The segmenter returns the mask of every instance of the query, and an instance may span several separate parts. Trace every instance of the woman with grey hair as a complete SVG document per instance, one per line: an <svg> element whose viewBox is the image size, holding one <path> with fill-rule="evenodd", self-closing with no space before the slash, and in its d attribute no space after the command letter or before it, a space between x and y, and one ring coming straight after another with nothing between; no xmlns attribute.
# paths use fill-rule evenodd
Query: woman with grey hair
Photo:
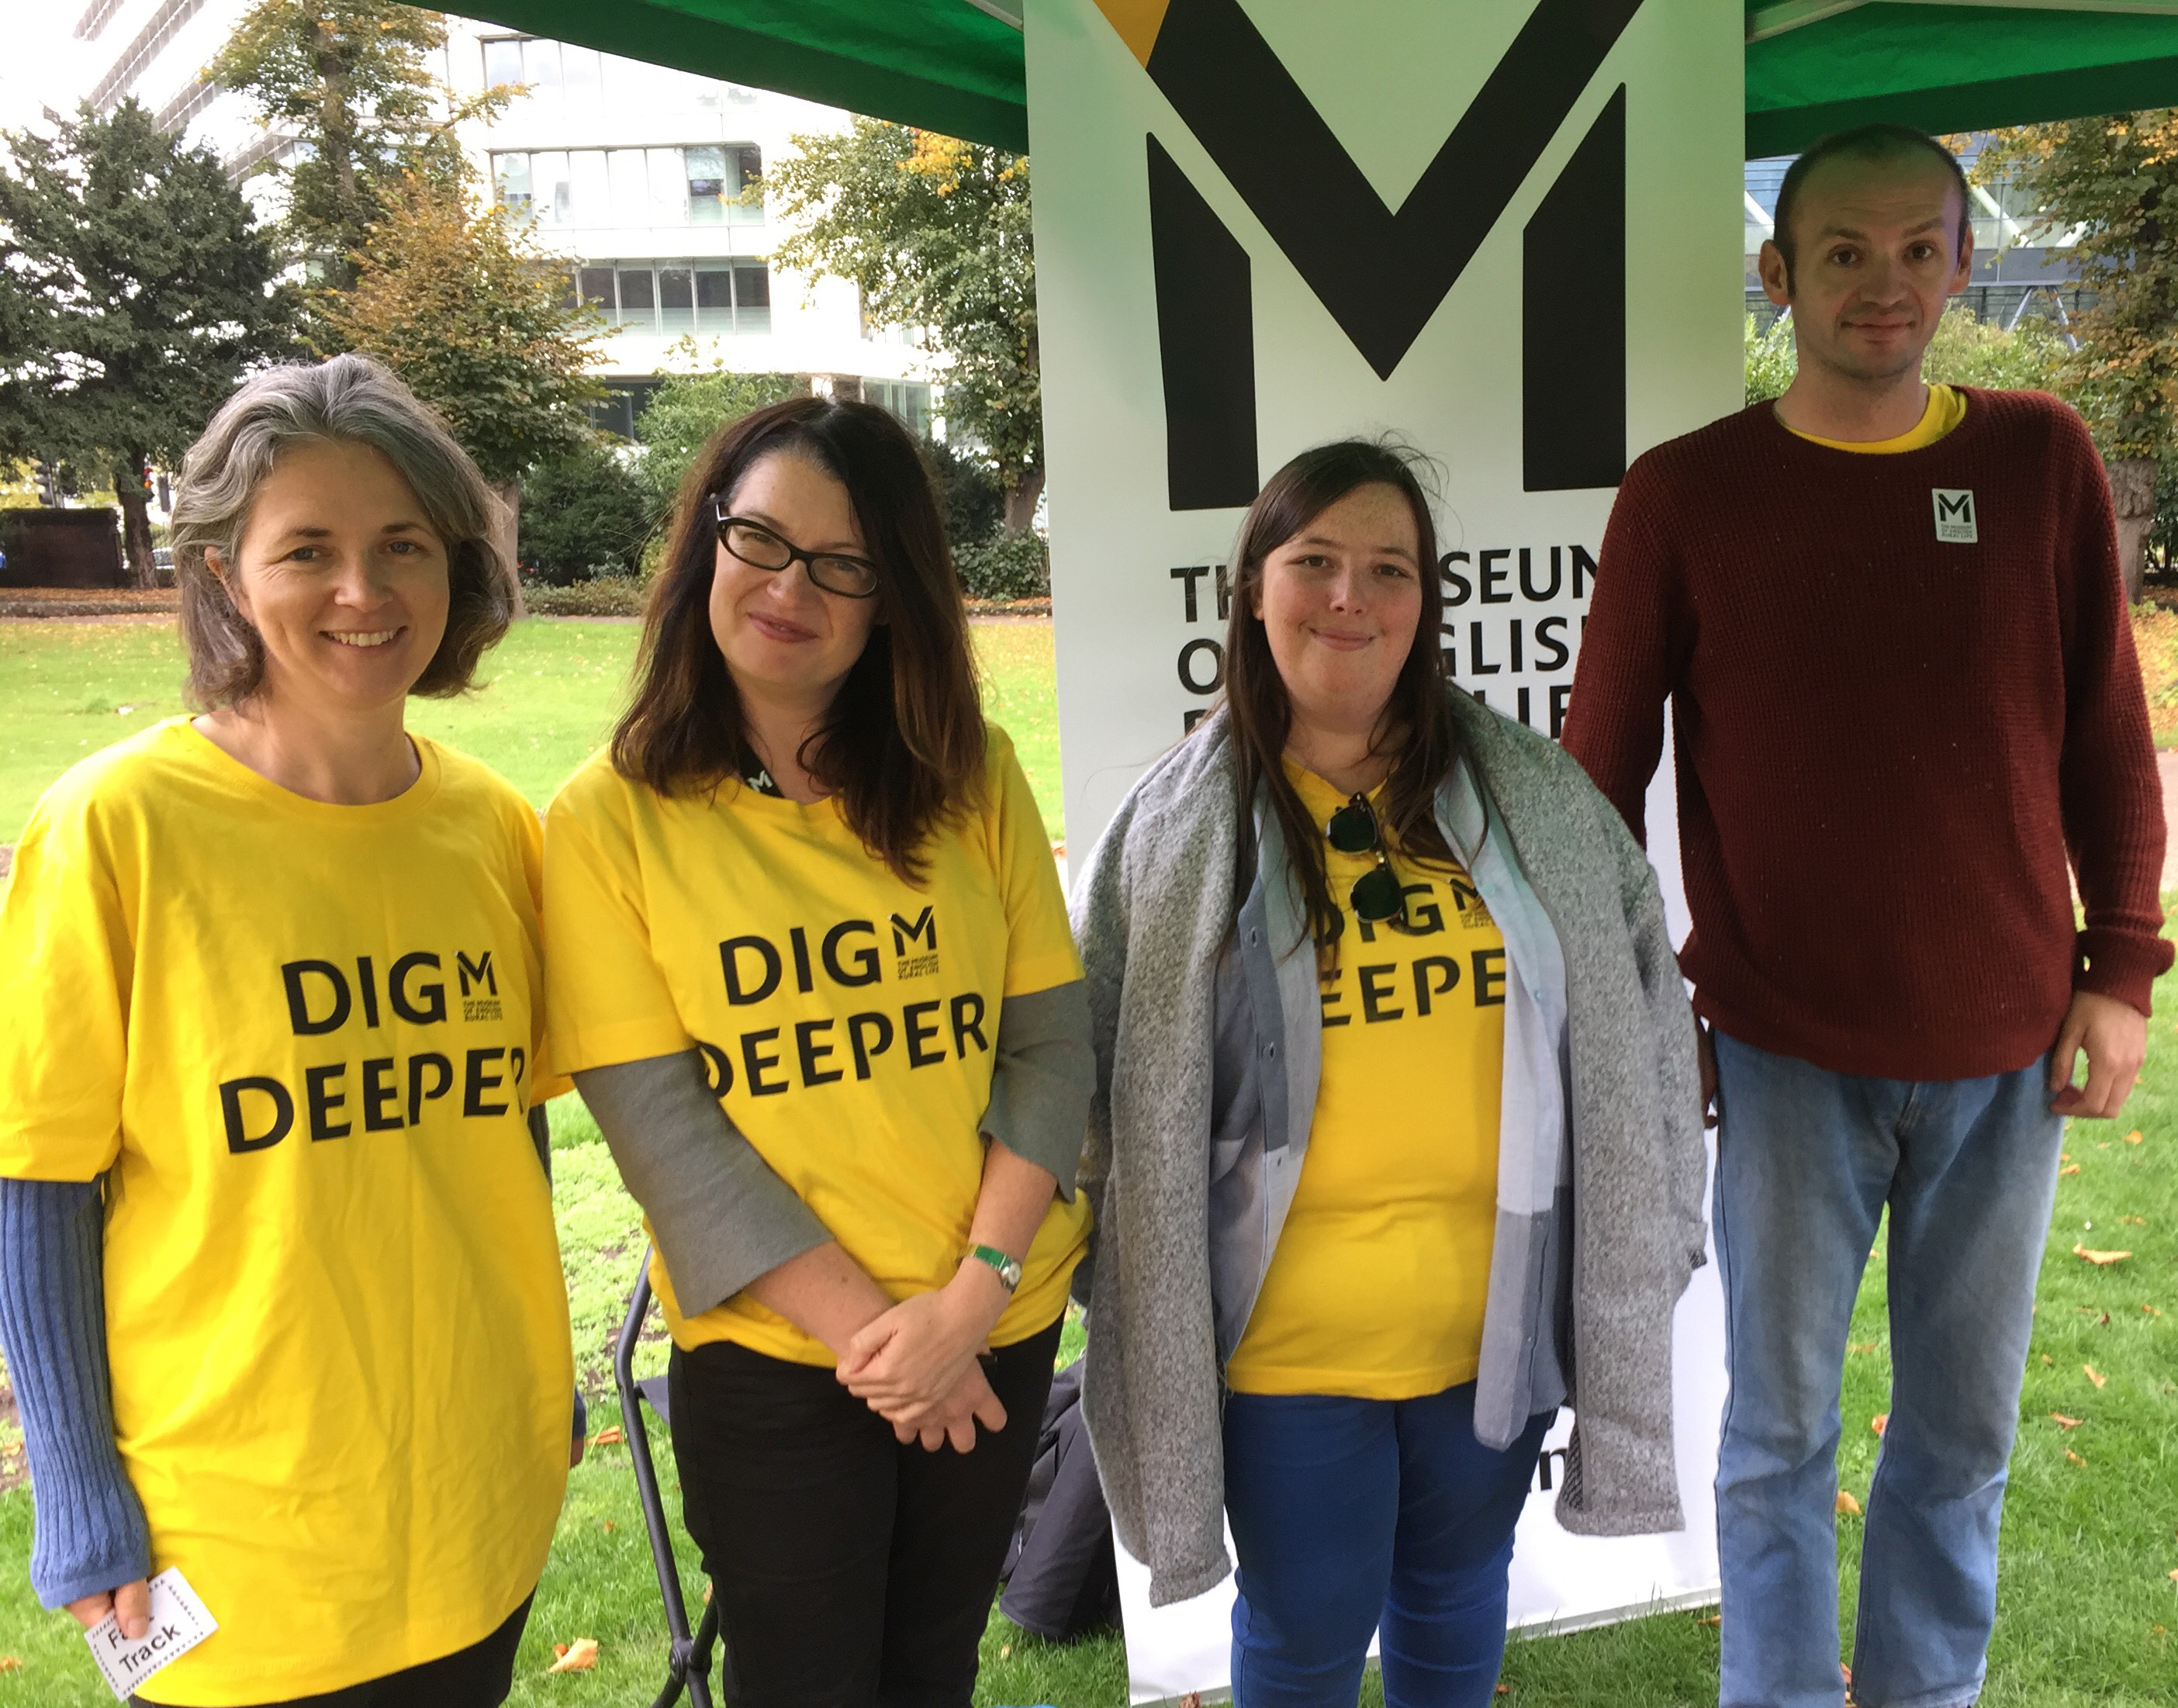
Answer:
<svg viewBox="0 0 2178 1708"><path fill-rule="evenodd" d="M570 1338L546 1174L529 1119L552 1089L543 1059L539 821L517 792L484 767L403 728L409 696L459 694L510 620L508 573L490 542L491 497L441 423L377 364L353 354L254 375L222 407L183 464L172 523L194 715L169 719L79 764L44 794L23 834L0 914L0 953L14 998L0 1035L0 1332L21 1410L37 1508L31 1580L44 1603L145 1638L153 1585L176 1574L217 1629L149 1677L138 1703L498 1704L548 1550L570 1461Z"/></svg>
<svg viewBox="0 0 2178 1708"><path fill-rule="evenodd" d="M1136 785L1086 860L1072 899L1097 1037L1098 1082L1081 1177L1097 1213L1083 1411L1121 1541L1149 1567L1155 1603L1198 1595L1228 1575L1221 1506L1239 1556L1230 1677L1238 1708L1353 1708L1371 1633L1380 1634L1387 1708L1482 1708L1491 1700L1505 1638L1509 1558L1546 1432L1563 1402L1577 1414L1557 1517L1570 1530L1609 1536L1681 1527L1671 1418L1672 1309L1703 1250L1703 1147L1692 1021L1652 873L1611 806L1556 745L1446 683L1438 656L1441 580L1428 501L1404 453L1351 441L1305 452L1272 478L1244 519L1235 554L1223 701Z"/></svg>

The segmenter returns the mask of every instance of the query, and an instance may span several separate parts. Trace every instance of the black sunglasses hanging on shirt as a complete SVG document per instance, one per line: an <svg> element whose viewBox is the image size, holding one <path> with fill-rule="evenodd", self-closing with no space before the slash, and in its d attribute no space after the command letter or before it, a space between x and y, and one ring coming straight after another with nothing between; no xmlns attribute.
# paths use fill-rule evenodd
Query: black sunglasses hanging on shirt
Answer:
<svg viewBox="0 0 2178 1708"><path fill-rule="evenodd" d="M1358 792L1331 816L1327 826L1327 837L1332 847L1344 854L1373 854L1376 865L1355 881L1349 892L1349 901L1356 920L1371 923L1404 920L1406 895L1390 863L1376 814L1365 796Z"/></svg>

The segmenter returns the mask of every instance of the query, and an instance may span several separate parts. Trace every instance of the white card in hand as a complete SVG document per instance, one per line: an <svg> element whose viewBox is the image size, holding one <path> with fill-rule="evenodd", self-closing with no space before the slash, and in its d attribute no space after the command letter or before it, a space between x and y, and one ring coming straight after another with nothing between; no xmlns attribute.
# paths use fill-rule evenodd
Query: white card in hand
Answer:
<svg viewBox="0 0 2178 1708"><path fill-rule="evenodd" d="M134 1640L122 1634L116 1617L111 1613L84 1635L103 1677L117 1698L124 1702L150 1677L215 1633L219 1629L178 1568L169 1568L149 1579L150 1621L146 1634Z"/></svg>

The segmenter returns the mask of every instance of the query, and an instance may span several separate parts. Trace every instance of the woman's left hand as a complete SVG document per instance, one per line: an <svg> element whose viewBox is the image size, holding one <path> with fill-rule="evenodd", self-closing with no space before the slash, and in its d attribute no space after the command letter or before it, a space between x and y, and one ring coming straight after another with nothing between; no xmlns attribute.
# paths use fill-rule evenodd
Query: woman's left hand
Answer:
<svg viewBox="0 0 2178 1708"><path fill-rule="evenodd" d="M994 1274L981 1263L966 1264L945 1287L901 1300L855 1335L835 1371L840 1382L888 1419L929 1410L951 1393L986 1344L1010 1298Z"/></svg>

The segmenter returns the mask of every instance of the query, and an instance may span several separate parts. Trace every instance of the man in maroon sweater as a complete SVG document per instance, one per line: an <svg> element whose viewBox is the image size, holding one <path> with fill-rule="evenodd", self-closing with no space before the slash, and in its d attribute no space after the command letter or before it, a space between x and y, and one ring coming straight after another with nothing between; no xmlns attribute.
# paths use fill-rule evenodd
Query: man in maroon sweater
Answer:
<svg viewBox="0 0 2178 1708"><path fill-rule="evenodd" d="M1920 358L1972 260L1965 184L1950 153L1918 134L1881 126L1828 140L1788 173L1761 267L1767 294L1791 309L1799 366L1788 392L1649 452L1626 475L1607 531L1563 740L1639 835L1667 700L1673 709L1682 862L1693 928L1681 957L1706 1030L1704 1072L1721 1120L1714 1224L1727 1294L1731 1388L1717 1475L1724 1708L1839 1708L1834 1508L1841 1363L1856 1288L1887 1204L1893 1401L1868 1505L1852 1688L1867 1708L1962 1708L1979 1694L1994 1609L1998 1525L2065 1116L2115 1115L2142 1062L2152 979L2171 962L2157 895L2165 837L2157 771L2122 594L2105 476L2078 417L2048 396L1924 386ZM2077 930L2068 875L2075 875L2086 921Z"/></svg>

